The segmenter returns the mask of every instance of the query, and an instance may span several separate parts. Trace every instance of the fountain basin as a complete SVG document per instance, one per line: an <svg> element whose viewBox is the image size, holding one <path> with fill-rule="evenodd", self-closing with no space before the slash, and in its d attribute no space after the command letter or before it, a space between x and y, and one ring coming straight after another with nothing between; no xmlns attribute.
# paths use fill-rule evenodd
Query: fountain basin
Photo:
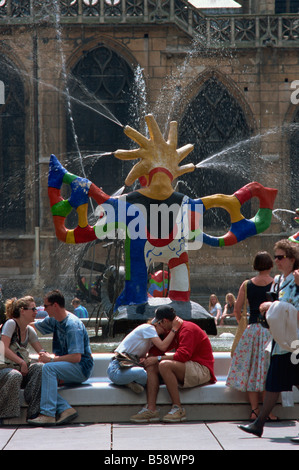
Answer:
<svg viewBox="0 0 299 470"><path fill-rule="evenodd" d="M167 305L173 308L179 317L185 320L195 323L203 329L205 330L208 335L217 335L217 330L215 324L214 317L207 312L201 305L193 301L184 302L182 301L175 301L166 297L164 298L149 298L147 303L139 305L126 305L119 307L114 316L114 324L113 326L114 334L127 332L133 329L139 325L154 317L156 308L163 305Z"/></svg>

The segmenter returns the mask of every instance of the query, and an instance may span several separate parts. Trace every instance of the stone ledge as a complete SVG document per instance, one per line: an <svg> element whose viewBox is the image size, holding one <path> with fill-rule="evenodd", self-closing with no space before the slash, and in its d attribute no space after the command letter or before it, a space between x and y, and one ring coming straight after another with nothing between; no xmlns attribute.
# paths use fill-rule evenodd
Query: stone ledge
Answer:
<svg viewBox="0 0 299 470"><path fill-rule="evenodd" d="M93 355L95 364L92 376L84 384L63 386L59 388L59 394L77 409L79 415L74 422L88 423L103 422L128 422L131 415L139 411L146 402L146 393L136 394L127 388L112 384L106 374L107 368L113 354L103 353ZM237 391L226 386L226 378L231 361L230 353L222 352L214 353L215 361L215 374L217 378L217 383L188 389L180 390L181 401L187 412L187 416L189 421L212 420L229 420L234 419L247 420L250 414L250 407L246 393ZM299 412L299 393L296 389L294 393L295 407L283 408L279 402L274 410L281 419L297 419ZM168 412L171 402L166 388L163 384L160 388L157 400L157 404L162 416ZM26 424L26 405L23 401L21 418L5 420L5 424Z"/></svg>

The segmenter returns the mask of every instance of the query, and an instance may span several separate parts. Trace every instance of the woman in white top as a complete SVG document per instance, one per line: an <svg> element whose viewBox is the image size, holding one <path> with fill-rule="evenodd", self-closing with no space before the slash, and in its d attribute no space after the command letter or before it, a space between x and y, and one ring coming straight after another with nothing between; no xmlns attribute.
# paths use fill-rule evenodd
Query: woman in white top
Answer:
<svg viewBox="0 0 299 470"><path fill-rule="evenodd" d="M24 398L28 404L27 413L27 418L35 417L39 412L42 364L38 363L29 365L23 358L12 350L11 346L16 342L25 348L30 344L37 353L41 352L42 347L39 342L38 337L34 329L29 324L33 322L35 318L37 310L33 297L28 296L18 299L14 298L6 301L6 321L3 326L1 332L1 341L4 348L4 353L5 359L12 362L0 367L0 419L20 416L20 388L24 388Z"/></svg>
<svg viewBox="0 0 299 470"><path fill-rule="evenodd" d="M108 367L107 373L110 380L117 385L124 385L128 387L136 393L140 393L143 391L147 381L147 375L146 371L142 366L142 361L146 356L152 346L156 347L161 351L165 353L173 340L182 323L181 319L177 317L176 318L173 323L173 328L163 341L159 336L165 332L159 322L152 326L151 322L140 325L127 335L115 350L116 356L111 361ZM140 361L140 366L135 366L128 368L122 368L117 358L117 353L124 353L136 356Z"/></svg>
<svg viewBox="0 0 299 470"><path fill-rule="evenodd" d="M219 320L220 320L222 313L222 308L216 295L217 294L212 294L210 295L209 304L209 312L215 319L215 324L217 325Z"/></svg>

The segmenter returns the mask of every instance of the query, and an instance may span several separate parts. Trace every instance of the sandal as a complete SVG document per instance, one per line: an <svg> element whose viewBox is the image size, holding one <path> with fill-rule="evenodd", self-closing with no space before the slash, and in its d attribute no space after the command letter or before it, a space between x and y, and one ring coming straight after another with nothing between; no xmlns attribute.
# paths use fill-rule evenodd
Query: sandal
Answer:
<svg viewBox="0 0 299 470"><path fill-rule="evenodd" d="M267 419L268 422L278 422L281 420L277 417L273 418L269 417Z"/></svg>
<svg viewBox="0 0 299 470"><path fill-rule="evenodd" d="M258 410L258 408L253 409L251 410L251 414L250 419L254 421L257 417L258 419L258 416L255 410ZM252 415L255 415L255 417L252 417Z"/></svg>

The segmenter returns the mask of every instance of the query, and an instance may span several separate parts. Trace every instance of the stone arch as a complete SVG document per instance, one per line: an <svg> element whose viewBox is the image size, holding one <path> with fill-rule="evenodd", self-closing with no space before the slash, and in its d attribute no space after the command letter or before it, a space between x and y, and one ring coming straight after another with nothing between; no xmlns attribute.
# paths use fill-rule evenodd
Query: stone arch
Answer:
<svg viewBox="0 0 299 470"><path fill-rule="evenodd" d="M182 98L176 108L176 112L181 116L184 114L185 110L189 104L197 95L199 91L206 81L212 78L214 78L224 86L232 97L237 100L244 112L250 131L251 135L253 135L259 130L252 110L246 98L245 93L241 91L234 81L229 78L217 69L210 67L199 75L181 93Z"/></svg>
<svg viewBox="0 0 299 470"><path fill-rule="evenodd" d="M138 102L134 103L132 98L134 83L134 69L135 64L127 50L107 37L99 42L90 44L89 47L76 52L76 60L72 59L68 64L68 86L71 96L77 100L71 102L73 122L78 140L78 146L84 159L84 167L86 171L86 176L99 186L102 186L107 193L111 193L123 185L123 181L132 164L115 159L111 154L99 157L85 157L89 155L100 154L108 152L113 152L119 148L126 148L131 144L124 134L123 127L128 124L138 128ZM67 153L76 152L73 129L70 120L68 120L67 129ZM79 167L78 172L83 174Z"/></svg>
<svg viewBox="0 0 299 470"><path fill-rule="evenodd" d="M0 206L1 210L0 227L1 230L9 230L21 232L25 232L26 228L26 215L25 211L26 207L25 180L26 173L25 152L25 87L19 69L12 60L5 55L1 55L0 79L4 84L5 93L4 98L4 104L0 104Z"/></svg>
<svg viewBox="0 0 299 470"><path fill-rule="evenodd" d="M71 56L67 59L67 67L68 71L72 70L72 69L77 63L81 58L83 54L94 49L103 44L110 48L118 54L122 56L128 63L133 69L135 67L139 64L135 57L128 48L119 41L115 39L109 35L101 34L101 36L97 36L97 38L89 41L79 46L73 51Z"/></svg>
<svg viewBox="0 0 299 470"><path fill-rule="evenodd" d="M181 114L179 133L180 144L193 143L195 147L188 161L196 164L210 158L203 167L184 177L184 183L191 191L193 196L200 197L216 193L231 194L245 184L251 180L250 158L251 154L250 139L256 127L248 105L244 106L244 99L233 84L214 71L210 70L198 78L191 88L189 96L191 98ZM206 226L212 228L229 226L230 222L227 213L221 209L210 210L205 219ZM250 203L243 207L242 212L246 217L250 216Z"/></svg>

